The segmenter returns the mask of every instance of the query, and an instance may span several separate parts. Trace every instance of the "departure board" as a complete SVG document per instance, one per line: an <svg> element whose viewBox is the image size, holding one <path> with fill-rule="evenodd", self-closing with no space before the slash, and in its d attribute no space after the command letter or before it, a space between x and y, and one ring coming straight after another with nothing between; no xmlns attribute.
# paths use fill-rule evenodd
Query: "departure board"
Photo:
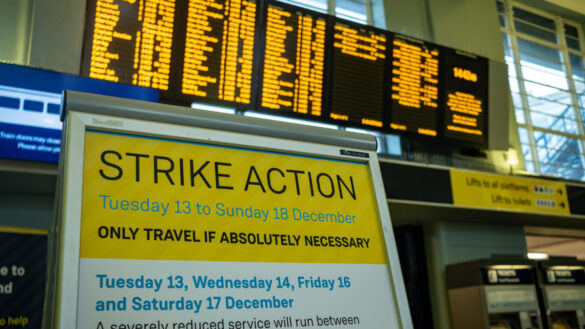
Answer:
<svg viewBox="0 0 585 329"><path fill-rule="evenodd" d="M85 44L83 74L94 78L158 89L162 91L161 99L180 101L215 101L231 103L250 104L253 98L252 87L257 5L254 0L192 0L184 1L166 0L90 0L88 39L92 42Z"/></svg>
<svg viewBox="0 0 585 329"><path fill-rule="evenodd" d="M142 0L136 1L114 0L94 0L90 10L90 22L93 23L89 30L91 42L86 48L83 68L84 74L92 78L164 90L168 89L170 76L171 56L175 10L175 0Z"/></svg>
<svg viewBox="0 0 585 329"><path fill-rule="evenodd" d="M330 82L331 98L330 119L337 121L344 121L354 125L370 127L382 129L384 120L383 108L384 102L384 85L387 42L386 32L362 25L338 21L334 24L333 39L333 47L331 63L332 78Z"/></svg>
<svg viewBox="0 0 585 329"><path fill-rule="evenodd" d="M181 83L179 90L181 94L200 98L245 104L250 104L252 97L252 83L256 14L257 6L255 1L245 0L189 0L188 4L186 24L184 28L185 33L184 50L178 54L177 62L179 62L178 79Z"/></svg>
<svg viewBox="0 0 585 329"><path fill-rule="evenodd" d="M437 128L439 105L439 47L416 39L399 35L395 35L392 41L391 90L392 107L390 128L399 131L407 131L422 135L437 136Z"/></svg>
<svg viewBox="0 0 585 329"><path fill-rule="evenodd" d="M443 120L445 137L447 138L480 144L485 143L487 98L487 59L453 49L445 49L441 61L441 69L443 76L442 88L444 100L444 115Z"/></svg>
<svg viewBox="0 0 585 329"><path fill-rule="evenodd" d="M424 138L435 141L479 147L487 146L488 59L403 35L393 33L274 0L88 0L88 18L82 64L82 74L94 78L158 89L161 102L188 105L194 102L228 106L240 110L252 110L322 122Z"/></svg>
<svg viewBox="0 0 585 329"><path fill-rule="evenodd" d="M323 86L325 66L325 41L328 16L280 4L269 3L266 7L265 15L266 19L262 84L260 95L260 106L267 109L289 112L305 115L321 117L323 106Z"/></svg>

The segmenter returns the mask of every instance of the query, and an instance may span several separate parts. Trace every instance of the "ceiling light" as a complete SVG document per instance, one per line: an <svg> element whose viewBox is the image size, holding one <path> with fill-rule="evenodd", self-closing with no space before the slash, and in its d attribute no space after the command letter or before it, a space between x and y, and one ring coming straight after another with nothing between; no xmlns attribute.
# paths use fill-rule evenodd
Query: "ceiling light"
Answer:
<svg viewBox="0 0 585 329"><path fill-rule="evenodd" d="M538 260L545 260L549 258L549 256L547 253L533 252L529 252L528 251L527 256L529 259Z"/></svg>

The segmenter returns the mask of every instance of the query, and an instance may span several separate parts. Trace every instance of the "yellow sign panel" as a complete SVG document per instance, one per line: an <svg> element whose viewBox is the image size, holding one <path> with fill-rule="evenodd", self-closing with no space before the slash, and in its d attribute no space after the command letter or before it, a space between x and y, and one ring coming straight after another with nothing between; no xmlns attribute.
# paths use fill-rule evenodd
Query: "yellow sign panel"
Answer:
<svg viewBox="0 0 585 329"><path fill-rule="evenodd" d="M386 255L368 166L364 163L224 146L93 131L87 131L85 139L81 244L81 257L153 260L192 260L266 262L386 264Z"/></svg>
<svg viewBox="0 0 585 329"><path fill-rule="evenodd" d="M545 213L570 214L565 184L538 179L515 177L492 174L455 170L450 171L453 198L454 205L465 206L538 212Z"/></svg>

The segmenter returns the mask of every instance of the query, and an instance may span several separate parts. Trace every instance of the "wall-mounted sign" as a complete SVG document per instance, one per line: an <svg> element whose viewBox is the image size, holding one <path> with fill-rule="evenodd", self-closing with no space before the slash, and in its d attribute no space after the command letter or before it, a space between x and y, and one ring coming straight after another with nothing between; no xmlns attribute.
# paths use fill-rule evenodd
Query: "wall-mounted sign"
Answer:
<svg viewBox="0 0 585 329"><path fill-rule="evenodd" d="M565 184L547 180L508 176L458 170L450 170L453 199L453 204L457 206L464 206L536 212L545 213L570 214L566 188Z"/></svg>

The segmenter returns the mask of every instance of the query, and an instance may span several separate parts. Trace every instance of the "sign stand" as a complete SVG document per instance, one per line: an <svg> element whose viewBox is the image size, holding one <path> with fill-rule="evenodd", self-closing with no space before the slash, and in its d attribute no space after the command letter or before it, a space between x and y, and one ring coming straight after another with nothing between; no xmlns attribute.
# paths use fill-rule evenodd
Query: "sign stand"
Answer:
<svg viewBox="0 0 585 329"><path fill-rule="evenodd" d="M311 328L333 326L337 328L413 328L376 154L376 141L372 136L251 118L204 112L172 106L67 91L64 95L64 133L53 235L44 324L45 328Z"/></svg>

